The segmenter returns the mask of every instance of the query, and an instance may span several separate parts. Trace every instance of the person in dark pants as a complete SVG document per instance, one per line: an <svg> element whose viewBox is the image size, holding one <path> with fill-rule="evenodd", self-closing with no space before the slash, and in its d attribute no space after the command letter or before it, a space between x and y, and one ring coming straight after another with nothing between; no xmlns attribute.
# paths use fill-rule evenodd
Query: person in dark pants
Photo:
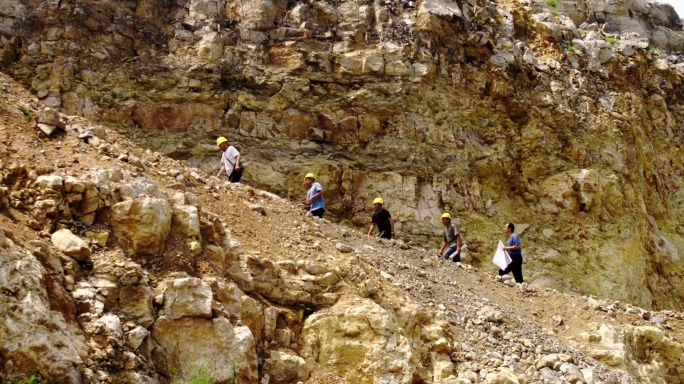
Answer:
<svg viewBox="0 0 684 384"><path fill-rule="evenodd" d="M310 206L310 211L313 216L321 218L325 211L325 205L323 197L323 188L319 183L315 181L315 175L312 173L308 173L305 177L305 181L308 188L307 197L304 201L305 204Z"/></svg>
<svg viewBox="0 0 684 384"><path fill-rule="evenodd" d="M372 223L368 235L371 236L376 226L377 226L379 232L378 237L387 239L391 239L395 236L394 227L394 221L391 216L390 212L383 207L384 203L382 198L378 197L373 201L374 213L372 217Z"/></svg>
<svg viewBox="0 0 684 384"><path fill-rule="evenodd" d="M452 217L450 213L444 213L441 217L441 221L445 229L443 236L444 241L439 253L445 261L451 259L455 262L457 266L461 266L461 259L460 255L462 242L459 230L457 226L451 223Z"/></svg>
<svg viewBox="0 0 684 384"><path fill-rule="evenodd" d="M221 174L225 172L230 182L239 182L244 168L241 163L241 155L235 147L228 145L228 140L224 137L219 137L217 140L217 144L222 152L221 160L222 166L217 175L220 179Z"/></svg>
<svg viewBox="0 0 684 384"><path fill-rule="evenodd" d="M512 272L516 282L519 283L523 283L522 266L523 262L520 239L517 234L513 233L515 228L513 224L509 222L505 227L505 233L508 238L506 245L502 248L508 252L512 261L505 270L499 270L499 276L502 276L511 272Z"/></svg>

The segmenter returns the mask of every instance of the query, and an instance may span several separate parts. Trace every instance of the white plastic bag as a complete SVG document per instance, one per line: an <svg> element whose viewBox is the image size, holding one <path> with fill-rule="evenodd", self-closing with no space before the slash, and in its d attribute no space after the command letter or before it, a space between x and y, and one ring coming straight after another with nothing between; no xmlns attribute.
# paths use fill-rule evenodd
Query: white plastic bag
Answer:
<svg viewBox="0 0 684 384"><path fill-rule="evenodd" d="M508 252L503 249L504 246L501 239L498 244L498 247L493 259L493 263L498 266L501 270L505 270L512 260Z"/></svg>

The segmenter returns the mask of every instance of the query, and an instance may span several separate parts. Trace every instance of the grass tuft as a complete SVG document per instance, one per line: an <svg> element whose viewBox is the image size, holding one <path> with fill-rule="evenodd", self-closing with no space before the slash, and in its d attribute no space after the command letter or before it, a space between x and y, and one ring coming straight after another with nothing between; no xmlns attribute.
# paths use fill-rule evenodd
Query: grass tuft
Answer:
<svg viewBox="0 0 684 384"><path fill-rule="evenodd" d="M200 365L197 371L192 373L189 381L184 381L175 368L173 372L172 383L175 384L213 384L211 377L205 365ZM233 381L236 382L236 380Z"/></svg>
<svg viewBox="0 0 684 384"><path fill-rule="evenodd" d="M656 55L660 56L664 54L663 50L660 49L654 46L649 46L649 52Z"/></svg>
<svg viewBox="0 0 684 384"><path fill-rule="evenodd" d="M16 382L16 384L34 384L37 382L37 378L35 374L33 375L32 375L28 378L24 380L19 380L21 381Z"/></svg>

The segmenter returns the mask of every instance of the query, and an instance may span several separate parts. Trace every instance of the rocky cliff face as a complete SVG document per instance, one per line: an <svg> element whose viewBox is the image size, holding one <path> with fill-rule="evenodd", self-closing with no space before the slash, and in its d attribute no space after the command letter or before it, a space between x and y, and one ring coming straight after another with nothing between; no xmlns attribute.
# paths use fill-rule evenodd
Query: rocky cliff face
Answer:
<svg viewBox="0 0 684 384"><path fill-rule="evenodd" d="M0 73L0 274L0 383L15 384L32 376L39 383L176 383L186 381L224 383L522 383L674 383L683 381L684 313L670 310L653 312L623 302L537 289L526 284L516 287L510 278L501 279L472 267L457 268L454 263L440 263L434 254L400 241L375 239L330 222L310 217L293 204L269 192L220 180L181 162L144 149L115 132L78 116L68 116L46 107Z"/></svg>
<svg viewBox="0 0 684 384"><path fill-rule="evenodd" d="M682 80L684 39L679 18L670 6L646 1L605 2L597 1L358 1L177 1L142 0L127 2L1 2L2 66L49 106L115 126L150 148L207 169L217 169L214 137L225 134L242 148L249 167L246 182L288 197L302 196L301 176L310 170L318 174L333 218L355 226L367 226L371 198L381 194L398 222L400 234L414 243L435 246L440 228L436 218L445 210L458 215L475 266L487 266L503 222L514 221L523 230L527 279L538 286L610 296L653 308L681 308L683 293L681 258L684 242L679 229L682 210Z"/></svg>

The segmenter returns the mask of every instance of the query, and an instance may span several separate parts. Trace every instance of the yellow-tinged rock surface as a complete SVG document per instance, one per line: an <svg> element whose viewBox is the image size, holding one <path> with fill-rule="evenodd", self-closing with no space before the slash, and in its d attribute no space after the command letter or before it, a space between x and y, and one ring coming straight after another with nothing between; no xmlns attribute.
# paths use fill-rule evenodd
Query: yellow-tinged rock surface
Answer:
<svg viewBox="0 0 684 384"><path fill-rule="evenodd" d="M0 85L6 90L0 131L1 189L7 198L0 216L0 310L7 315L0 325L3 359L2 384L35 377L39 383L169 382L200 380L215 382L311 382L315 383L388 382L460 383L490 381L663 383L681 380L682 313L670 310L653 312L623 302L563 293L497 278L471 266L439 261L434 252L396 240L380 240L334 223L309 217L299 207L276 195L247 185L227 183L184 163L141 148L119 134L79 117L56 114L66 125L58 137L48 137L18 106L37 102L4 74ZM558 178L557 187L580 184L584 203L608 205L598 192L610 191L611 179L589 171L573 170ZM68 230L83 241L91 233L110 235L105 243L92 244L87 260L76 260L50 244L52 235ZM558 252L547 251L543 257L559 263ZM127 202L123 226L119 205ZM531 226L518 225L523 237ZM37 143L39 150L25 145L26 141ZM144 244L131 253L130 244ZM186 214L173 214L181 207Z"/></svg>
<svg viewBox="0 0 684 384"><path fill-rule="evenodd" d="M0 381L11 384L35 374L40 382L171 382L174 370L186 381L206 373L214 381L275 382L301 380L316 382L681 382L682 262L682 94L684 40L681 21L670 5L652 2L538 1L346 1L284 2L279 0L245 1L27 2L0 0L0 56L2 104L0 127L1 292ZM507 221L514 222L523 242L525 285L514 287L511 279L494 280L491 257ZM441 233L438 217L451 211L467 245L464 268L436 262ZM241 186L212 178L219 166L215 138L222 135L239 148L248 167ZM367 230L373 198L382 196L395 219L399 240L384 242L329 222ZM312 171L324 187L328 222L311 219L287 202L303 198L302 176ZM69 230L80 251L74 252L50 241Z"/></svg>

